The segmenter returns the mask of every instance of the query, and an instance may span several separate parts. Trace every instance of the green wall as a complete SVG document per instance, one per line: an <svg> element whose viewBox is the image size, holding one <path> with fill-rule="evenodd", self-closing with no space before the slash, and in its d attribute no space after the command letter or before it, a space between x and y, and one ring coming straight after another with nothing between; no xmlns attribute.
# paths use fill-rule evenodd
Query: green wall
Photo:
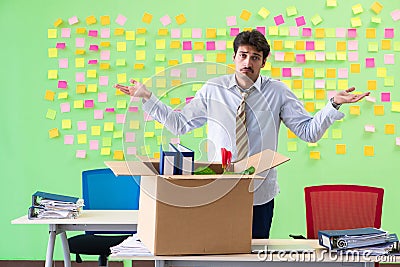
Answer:
<svg viewBox="0 0 400 267"><path fill-rule="evenodd" d="M398 233L397 212L397 196L400 189L397 180L400 169L398 162L400 147L394 143L399 134L399 112L392 111L392 105L400 101L398 86L400 82L398 72L400 39L399 22L391 18L391 13L400 8L396 1L381 0L384 9L377 15L370 8L374 1L337 1L337 7L326 7L326 1L292 1L288 0L219 2L206 0L200 1L104 1L73 1L63 2L43 0L39 2L2 0L0 4L0 21L2 37L0 48L2 62L0 74L3 96L0 107L2 125L0 142L2 178L1 201L3 205L0 226L2 237L0 259L44 259L47 243L47 227L11 225L9 221L26 213L31 201L30 195L38 190L81 196L80 182L82 170L104 167L103 160L113 160L114 151L122 150L128 146L123 138L115 137L114 132L126 130L137 133L134 145L140 155L143 151L143 143L152 157L158 150L157 135L165 134L167 142L172 137L156 127L153 122L144 123L141 113L130 115L141 123L140 129L130 129L116 123L113 132L103 131L103 123L115 121L115 114L105 114L103 120L93 120L93 109L73 109L73 101L81 99L95 99L95 110L113 106L120 100L127 100L126 96L116 96L112 84L117 81L117 74L126 73L127 77L146 78L153 77L158 67L168 67L168 60L175 59L182 63L181 54L200 54L212 61L217 53L226 54L226 64L231 64L232 49L228 48L224 51L185 51L169 48L170 36L157 36L158 28L179 29L183 32L196 28L202 29L202 39L182 38L174 40L205 42L212 39L206 38L206 28L226 29L227 36L217 36L217 40L232 41L226 21L227 16L236 16L237 23L234 27L240 28L261 26L266 27L268 40L272 43L281 40L290 47L290 41L325 41L325 51L309 51L286 48L277 52L300 54L307 52L324 52L336 55L336 41L358 40L358 51L343 51L348 52L358 52L358 61L340 60L312 61L302 64L291 61L283 62L276 60L274 46L269 61L273 68L312 68L315 72L332 68L349 70L348 78L306 77L288 77L274 76L293 86L295 80L302 80L304 87L295 91L304 101L318 106L326 103L330 88L321 88L325 94L324 99L316 99L308 94L314 95L315 88L303 88L316 80L332 81L336 86L338 81L347 81L349 86L355 85L360 92L368 91L367 80L377 80L377 90L371 90L371 96L376 98L376 103L365 101L358 103L361 115L351 115L349 105L340 108L346 115L343 121L334 124L317 146L312 146L295 138L287 138L287 128L282 127L278 151L290 157L291 161L278 167L281 192L276 201L276 209L272 230L272 238L287 238L290 233L305 234L305 218L303 188L308 185L338 183L350 183L383 187L385 192L382 228ZM86 61L99 56L88 49L89 44L104 41L76 34L76 28L99 29L105 27L111 29L110 48L110 70L100 70L99 65L92 68ZM75 94L75 72L85 72L89 69L97 69L97 75L109 75L109 86L98 86L98 92L108 92L108 103L97 103L97 93ZM340 28L352 28L351 19L357 17L362 21L362 26L357 27L358 37L354 39L333 36L322 38L315 38L316 28L324 28L326 34ZM313 36L308 38L299 36L285 36L285 27L295 26L294 17L305 16L307 27L312 29ZM135 41L128 41L122 36L114 36L114 28L123 28L127 31L135 31L139 28L146 28L148 33L134 37L146 39L146 46L138 47ZM86 53L83 57L86 63L83 69L75 70L75 37L84 37ZM109 138L111 145L99 146L111 148L111 155L100 155L100 150L89 150L89 140L99 140L101 145L104 137ZM69 58L69 69L59 69L59 77L55 80L48 80L48 70L57 69L59 58ZM280 35L269 35L270 26L275 25L272 17L283 14L285 23L279 27ZM192 132L181 138L182 143L200 144L200 149L204 149L203 139ZM162 99L167 102L173 97L179 97L184 104L185 97L193 94L192 87L187 87L183 93L172 92ZM48 58L48 48L54 48L57 42L66 42L67 47L64 51L59 50L56 58ZM64 102L71 102L71 113L61 113L58 105ZM135 60L135 50L146 50L146 61ZM64 39L60 37L60 28L71 28L71 38ZM365 68L365 58L375 57L376 68ZM156 50L155 39L166 39L165 50ZM77 121L87 121L88 131L77 131L76 126ZM101 136L92 136L89 128L94 125L101 126ZM46 89L56 93L56 98L53 102L44 99ZM115 20L120 13L128 19L124 26L116 25ZM116 42L126 42L127 52L116 52ZM384 64L384 54L394 54L395 64ZM64 145L64 135L75 135L74 145ZM346 144L346 155L336 154L336 144ZM57 79L68 80L68 89L57 89ZM165 14L170 16L172 23L164 27L159 21ZM72 119L72 129L62 129L62 119ZM87 144L77 144L77 134L87 134ZM364 156L364 146L374 146L374 156ZM101 26L100 15L111 17L111 25ZM58 38L48 39L48 29L58 29ZM381 92L391 92L390 102L381 102ZM59 138L49 138L48 130L59 128ZM183 13L187 22L179 26L174 17ZM145 11L153 16L151 23L143 23L142 18ZM258 13L263 6L271 12L264 20ZM351 7L357 4L362 4L363 12L355 15ZM296 6L297 15L287 16L286 7ZM385 115L374 115L374 106L383 106ZM367 28L376 30L376 37L371 39L366 38ZM115 66L115 59L126 58L127 66ZM67 100L57 99L57 95L64 90L70 94ZM93 15L98 21L93 25L86 25L85 19ZM394 38L385 38L384 30L394 28ZM350 64L360 64L360 73L351 73ZM317 14L324 20L315 26L310 19ZM244 9L252 14L247 21L239 17ZM68 25L68 19L76 15L80 22L75 25ZM58 111L54 119L45 118L49 109ZM391 41L389 50L382 50L382 39ZM377 68L386 68L386 77L377 77ZM61 246L58 240L55 258L62 259ZM166 54L166 61L154 61L155 54ZM86 150L86 158L76 158L76 150ZM365 132L364 125L375 125L375 133ZM144 63L145 69L133 71L134 63ZM320 152L320 160L310 158L310 151ZM155 137L141 138L142 132L155 132ZM394 133L385 133L385 125L394 125ZM85 84L97 84L97 78L86 78ZM368 46L377 43L379 51L368 51ZM160 96L167 88L151 88ZM58 28L53 25L59 17L64 21ZM380 24L370 22L373 16L381 18ZM115 113L125 114L125 109L117 108ZM273 75L269 69L265 69L262 74ZM297 152L287 147L297 144ZM392 77L395 85L389 85ZM343 134L337 137L338 129ZM141 107L136 101L133 106Z"/></svg>

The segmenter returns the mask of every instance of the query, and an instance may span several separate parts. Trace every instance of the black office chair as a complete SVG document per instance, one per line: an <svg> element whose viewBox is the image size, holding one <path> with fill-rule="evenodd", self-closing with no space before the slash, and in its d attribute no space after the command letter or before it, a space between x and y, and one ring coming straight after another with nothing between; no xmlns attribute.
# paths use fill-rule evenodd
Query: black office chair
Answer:
<svg viewBox="0 0 400 267"><path fill-rule="evenodd" d="M139 205L139 196L140 176L120 176L116 177L110 169L96 169L82 172L82 184L84 204L84 210L137 210ZM76 262L81 263L82 261L80 255L99 255L99 266L107 266L107 261L110 254L110 247L117 245L129 236L135 232L88 232L69 238L68 241L70 252L76 254Z"/></svg>

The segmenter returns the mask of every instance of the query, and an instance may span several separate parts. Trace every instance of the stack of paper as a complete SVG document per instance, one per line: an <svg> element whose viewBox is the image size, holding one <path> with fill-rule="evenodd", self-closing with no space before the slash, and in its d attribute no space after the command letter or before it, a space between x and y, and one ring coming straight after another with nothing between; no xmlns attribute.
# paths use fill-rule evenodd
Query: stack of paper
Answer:
<svg viewBox="0 0 400 267"><path fill-rule="evenodd" d="M141 243L136 234L134 234L123 241L123 242L116 246L110 248L112 254L116 255L117 256L150 256L152 255L150 251Z"/></svg>

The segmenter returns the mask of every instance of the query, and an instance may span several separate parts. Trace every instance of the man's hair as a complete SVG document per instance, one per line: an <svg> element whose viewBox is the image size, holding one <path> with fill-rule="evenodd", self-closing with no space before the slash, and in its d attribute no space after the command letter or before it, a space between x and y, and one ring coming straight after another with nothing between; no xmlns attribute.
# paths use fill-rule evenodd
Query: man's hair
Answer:
<svg viewBox="0 0 400 267"><path fill-rule="evenodd" d="M234 40L234 54L236 55L239 46L249 45L255 47L257 51L262 51L263 55L263 60L265 60L269 54L270 50L270 47L265 37L262 33L257 30L253 29L252 31L244 31L238 34Z"/></svg>

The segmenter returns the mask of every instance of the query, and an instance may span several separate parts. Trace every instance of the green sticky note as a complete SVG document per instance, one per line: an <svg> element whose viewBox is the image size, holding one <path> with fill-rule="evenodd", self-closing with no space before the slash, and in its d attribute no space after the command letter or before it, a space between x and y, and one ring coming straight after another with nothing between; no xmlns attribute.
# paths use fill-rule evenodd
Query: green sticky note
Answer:
<svg viewBox="0 0 400 267"><path fill-rule="evenodd" d="M336 29L334 28L325 28L325 36L328 38L335 38L336 36Z"/></svg>
<svg viewBox="0 0 400 267"><path fill-rule="evenodd" d="M216 62L217 54L215 53L207 53L206 58L207 61L210 62Z"/></svg>
<svg viewBox="0 0 400 267"><path fill-rule="evenodd" d="M126 64L126 59L117 59L116 62L116 66L125 66Z"/></svg>
<svg viewBox="0 0 400 267"><path fill-rule="evenodd" d="M184 28L182 31L182 38L191 38L192 36L191 37L192 33L192 30L189 28Z"/></svg>
<svg viewBox="0 0 400 267"><path fill-rule="evenodd" d="M112 143L112 138L110 137L103 137L102 140L102 146L107 147L111 147Z"/></svg>
<svg viewBox="0 0 400 267"><path fill-rule="evenodd" d="M306 79L305 78L303 87L306 89L313 89L314 87L314 79Z"/></svg>
<svg viewBox="0 0 400 267"><path fill-rule="evenodd" d="M336 53L334 52L328 52L324 55L326 56L326 60L336 60Z"/></svg>
<svg viewBox="0 0 400 267"><path fill-rule="evenodd" d="M371 52L378 52L378 42L368 42L368 51Z"/></svg>
<svg viewBox="0 0 400 267"><path fill-rule="evenodd" d="M328 130L323 134L322 139L326 139L329 138L329 131ZM321 102L319 103L324 105L323 106L325 106L325 103ZM320 107L322 108L324 107Z"/></svg>
<svg viewBox="0 0 400 267"><path fill-rule="evenodd" d="M342 139L342 130L340 129L333 129L332 132L332 138L335 139Z"/></svg>
<svg viewBox="0 0 400 267"><path fill-rule="evenodd" d="M164 62L166 58L165 54L156 54L155 59L155 61L162 62Z"/></svg>
<svg viewBox="0 0 400 267"><path fill-rule="evenodd" d="M394 87L394 77L392 76L388 76L384 78L384 86L387 87Z"/></svg>
<svg viewBox="0 0 400 267"><path fill-rule="evenodd" d="M325 76L325 68L315 68L315 77L320 78L324 78Z"/></svg>
<svg viewBox="0 0 400 267"><path fill-rule="evenodd" d="M313 24L315 26L322 22L323 20L319 14L314 15L311 19L311 21Z"/></svg>
<svg viewBox="0 0 400 267"><path fill-rule="evenodd" d="M326 89L329 90L336 90L336 80L326 80Z"/></svg>
<svg viewBox="0 0 400 267"><path fill-rule="evenodd" d="M287 148L288 152L296 152L297 150L297 142L287 142Z"/></svg>
<svg viewBox="0 0 400 267"><path fill-rule="evenodd" d="M280 26L282 27L279 27L279 36L289 36L289 27L284 26Z"/></svg>
<svg viewBox="0 0 400 267"><path fill-rule="evenodd" d="M286 8L286 10L287 16L293 16L298 14L297 9L295 6L290 6Z"/></svg>
<svg viewBox="0 0 400 267"><path fill-rule="evenodd" d="M192 87L192 91L195 92L199 91L202 87L202 84L193 84Z"/></svg>
<svg viewBox="0 0 400 267"><path fill-rule="evenodd" d="M52 109L48 109L46 114L46 118L53 120L55 119L57 111Z"/></svg>
<svg viewBox="0 0 400 267"><path fill-rule="evenodd" d="M380 24L381 22L381 18L380 17L372 16L371 18L371 22L376 24Z"/></svg>
<svg viewBox="0 0 400 267"><path fill-rule="evenodd" d="M204 136L203 133L203 128L196 128L195 130L194 128L193 134L195 138L202 138Z"/></svg>
<svg viewBox="0 0 400 267"><path fill-rule="evenodd" d="M113 138L115 139L124 137L123 136L123 131L121 130L117 130L119 131L114 131L113 134Z"/></svg>
<svg viewBox="0 0 400 267"><path fill-rule="evenodd" d="M117 103L117 108L120 109L125 109L127 106L127 101L125 100L118 100Z"/></svg>
<svg viewBox="0 0 400 267"><path fill-rule="evenodd" d="M224 28L217 28L217 34L216 32L217 36L226 36L226 29Z"/></svg>
<svg viewBox="0 0 400 267"><path fill-rule="evenodd" d="M303 90L301 89L294 89L293 92L298 99L303 99Z"/></svg>
<svg viewBox="0 0 400 267"><path fill-rule="evenodd" d="M141 38L137 38L136 41L136 46L145 46L146 44L146 39L142 37Z"/></svg>
<svg viewBox="0 0 400 267"><path fill-rule="evenodd" d="M395 51L400 51L400 42L399 41L395 41L397 42L394 42L393 49Z"/></svg>

